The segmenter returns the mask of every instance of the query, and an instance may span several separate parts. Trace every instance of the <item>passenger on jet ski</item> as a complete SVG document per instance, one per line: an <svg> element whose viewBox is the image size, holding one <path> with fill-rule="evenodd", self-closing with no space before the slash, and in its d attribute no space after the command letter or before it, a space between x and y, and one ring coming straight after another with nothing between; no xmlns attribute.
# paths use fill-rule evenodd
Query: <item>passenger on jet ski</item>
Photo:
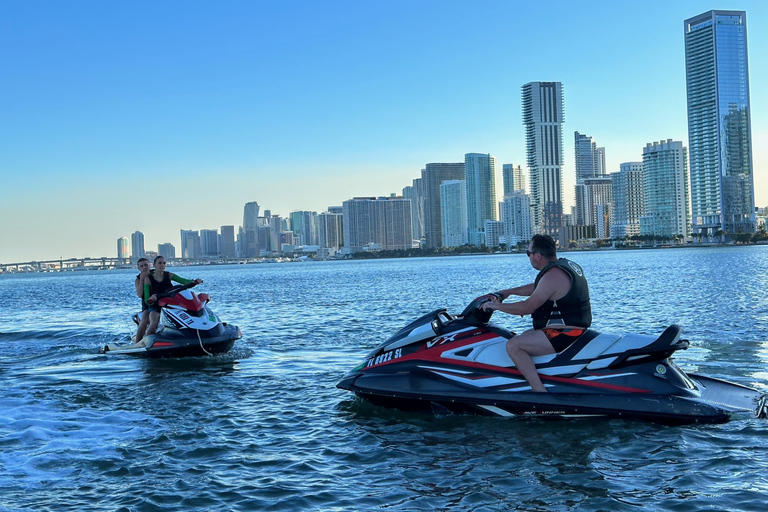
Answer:
<svg viewBox="0 0 768 512"><path fill-rule="evenodd" d="M137 267L141 273L136 276L135 283L136 295L141 299L142 307L142 312L145 312L149 308L144 298L144 286L147 282L150 271L150 264L148 258L140 258L137 262ZM142 314L138 327L137 333L135 338L138 343L143 338L149 323L149 315L145 314Z"/></svg>
<svg viewBox="0 0 768 512"><path fill-rule="evenodd" d="M173 286L171 280L184 285L192 283L196 285L203 282L201 279L189 280L169 272L165 272L166 264L165 258L159 254L154 261L155 271L148 276L144 289L144 297L149 309L149 324L146 334L150 335L155 333L157 329L160 317L160 308L157 295L163 293Z"/></svg>
<svg viewBox="0 0 768 512"><path fill-rule="evenodd" d="M541 356L563 351L591 325L592 319L588 285L582 269L578 264L564 258L557 259L555 242L549 235L535 234L526 251L532 266L540 272L533 283L496 292L496 297L482 306L482 310L491 311L495 310L514 315L531 315L534 327L508 340L506 350L516 367L527 380L533 391L546 392L531 356ZM501 302L510 295L527 296L525 300L507 304Z"/></svg>

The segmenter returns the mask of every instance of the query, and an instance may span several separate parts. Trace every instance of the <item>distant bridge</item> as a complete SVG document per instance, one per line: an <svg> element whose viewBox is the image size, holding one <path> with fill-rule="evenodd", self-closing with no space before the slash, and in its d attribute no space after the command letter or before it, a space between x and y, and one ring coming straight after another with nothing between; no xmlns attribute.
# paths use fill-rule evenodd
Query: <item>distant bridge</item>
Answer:
<svg viewBox="0 0 768 512"><path fill-rule="evenodd" d="M131 268L132 264L130 259L122 258L117 258L104 257L100 258L75 258L40 261L33 261L4 264L0 264L0 272L8 272L12 273L21 272L39 272L62 271L89 270L102 270L120 268Z"/></svg>

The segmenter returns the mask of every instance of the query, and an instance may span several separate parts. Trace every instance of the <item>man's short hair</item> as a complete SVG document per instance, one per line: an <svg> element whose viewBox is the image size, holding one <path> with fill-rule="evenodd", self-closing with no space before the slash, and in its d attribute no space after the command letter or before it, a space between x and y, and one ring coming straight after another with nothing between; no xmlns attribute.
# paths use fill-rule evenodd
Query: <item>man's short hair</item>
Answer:
<svg viewBox="0 0 768 512"><path fill-rule="evenodd" d="M536 234L531 238L531 252L535 252L539 253L546 258L551 259L557 257L556 250L556 245L552 237L548 235Z"/></svg>
<svg viewBox="0 0 768 512"><path fill-rule="evenodd" d="M137 260L137 264L141 263L143 261L147 261L149 264L149 260L147 258L143 257Z"/></svg>

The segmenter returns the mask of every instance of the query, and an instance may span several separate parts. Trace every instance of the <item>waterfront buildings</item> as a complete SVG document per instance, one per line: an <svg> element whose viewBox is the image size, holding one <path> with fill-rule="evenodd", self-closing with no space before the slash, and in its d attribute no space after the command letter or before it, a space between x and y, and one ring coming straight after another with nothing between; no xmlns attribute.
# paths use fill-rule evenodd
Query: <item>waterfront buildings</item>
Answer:
<svg viewBox="0 0 768 512"><path fill-rule="evenodd" d="M664 141L649 143L643 149L643 172L645 215L639 218L641 235L651 235L674 240L677 236L687 237L690 233L689 195L688 182L687 151L681 142L668 139Z"/></svg>
<svg viewBox="0 0 768 512"><path fill-rule="evenodd" d="M620 172L610 173L612 190L611 211L611 238L617 238L632 237L640 234L640 217L644 215L643 184L643 162L627 162L620 164Z"/></svg>
<svg viewBox="0 0 768 512"><path fill-rule="evenodd" d="M503 191L503 197L519 190L526 191L525 175L522 166L513 164L503 164L502 169Z"/></svg>
<svg viewBox="0 0 768 512"><path fill-rule="evenodd" d="M234 225L227 225L220 228L221 233L220 240L220 254L222 258L229 259L233 259L237 257L236 250L234 230Z"/></svg>
<svg viewBox="0 0 768 512"><path fill-rule="evenodd" d="M609 221L606 221L605 216L609 211L612 198L612 184L610 175L583 179L578 187L581 191L581 206L583 211L580 215L584 215L582 223L578 222L579 210L577 205L577 225L592 225L597 227L597 236L600 238L610 238ZM603 229L599 228L597 224L603 224Z"/></svg>
<svg viewBox="0 0 768 512"><path fill-rule="evenodd" d="M447 180L465 180L465 169L464 162L458 163L428 163L422 173L422 182L424 189L424 234L426 247L431 248L441 247L442 242L442 228L440 204L440 184Z"/></svg>
<svg viewBox="0 0 768 512"><path fill-rule="evenodd" d="M498 248L502 242L506 240L504 233L504 224L502 221L487 219L484 224L485 245L490 248Z"/></svg>
<svg viewBox="0 0 768 512"><path fill-rule="evenodd" d="M752 154L746 24L746 12L712 10L684 21L685 49L692 214L692 229L694 234L710 236L721 230L729 234L755 232L754 187Z"/></svg>
<svg viewBox="0 0 768 512"><path fill-rule="evenodd" d="M410 200L399 197L357 197L346 201L342 203L343 215L343 223L344 243L351 253L378 248L385 250L406 250L412 248L411 206Z"/></svg>
<svg viewBox="0 0 768 512"><path fill-rule="evenodd" d="M458 247L468 243L467 203L466 182L463 180L445 180L440 185L440 193L442 244L443 247Z"/></svg>
<svg viewBox="0 0 768 512"><path fill-rule="evenodd" d="M496 166L496 159L489 154L467 153L465 157L465 174L467 205L467 223L469 244L477 246L485 245L485 220L498 220L495 186Z"/></svg>
<svg viewBox="0 0 768 512"><path fill-rule="evenodd" d="M144 234L139 231L135 231L131 236L131 259L135 261L141 258L145 257Z"/></svg>
<svg viewBox="0 0 768 512"><path fill-rule="evenodd" d="M526 146L531 202L531 222L534 233L549 234L558 241L562 220L562 178L563 152L562 125L564 121L564 111L562 85L560 82L531 82L522 86L523 123L526 131Z"/></svg>

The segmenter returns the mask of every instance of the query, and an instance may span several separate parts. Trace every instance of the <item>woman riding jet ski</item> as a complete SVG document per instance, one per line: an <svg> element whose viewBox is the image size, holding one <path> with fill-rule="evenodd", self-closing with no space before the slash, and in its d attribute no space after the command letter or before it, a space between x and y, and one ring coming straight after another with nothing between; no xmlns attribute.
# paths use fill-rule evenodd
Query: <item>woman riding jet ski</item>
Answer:
<svg viewBox="0 0 768 512"><path fill-rule="evenodd" d="M605 334L589 329L559 353L532 357L536 370L548 393L533 392L530 385L515 366L506 349L507 340L516 334L489 323L493 311L483 311L482 304L496 300L491 294L473 300L459 316L451 316L443 308L430 313L406 326L374 350L339 382L338 386L374 403L398 408L521 417L580 417L597 416L645 419L673 423L719 423L741 414L765 418L768 411L767 397L754 389L706 376L684 373L669 357L677 350L687 349L689 341L680 339L682 328L671 325L658 337L635 334Z"/></svg>
<svg viewBox="0 0 768 512"><path fill-rule="evenodd" d="M134 340L129 345L109 344L100 349L100 353L113 355L121 354L152 358L182 357L210 355L227 352L242 335L238 327L224 323L213 313L207 305L210 299L206 293L196 294L188 290L197 283L195 281L185 285L173 286L163 293L155 294L160 308L160 317L156 333L146 336L141 340ZM134 320L138 325L142 315L147 314L146 310L134 316Z"/></svg>

